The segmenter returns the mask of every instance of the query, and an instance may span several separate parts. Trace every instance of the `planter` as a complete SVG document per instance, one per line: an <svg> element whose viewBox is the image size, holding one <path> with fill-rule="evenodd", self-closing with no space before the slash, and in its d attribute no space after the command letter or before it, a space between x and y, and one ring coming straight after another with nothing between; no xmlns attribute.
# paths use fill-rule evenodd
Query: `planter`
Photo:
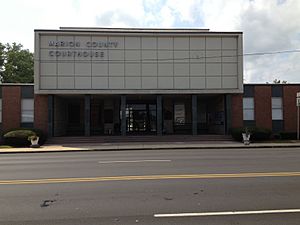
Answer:
<svg viewBox="0 0 300 225"><path fill-rule="evenodd" d="M251 137L250 133L242 133L243 141L244 145L249 145L250 143L250 135Z"/></svg>
<svg viewBox="0 0 300 225"><path fill-rule="evenodd" d="M31 142L31 146L29 147L36 148L40 147L39 143L38 145L39 137L37 137L35 138L30 140Z"/></svg>

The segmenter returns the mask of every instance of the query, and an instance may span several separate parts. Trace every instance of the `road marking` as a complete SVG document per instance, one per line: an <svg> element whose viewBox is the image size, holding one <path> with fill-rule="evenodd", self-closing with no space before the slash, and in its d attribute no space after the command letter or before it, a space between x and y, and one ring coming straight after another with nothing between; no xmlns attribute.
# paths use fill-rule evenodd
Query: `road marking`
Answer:
<svg viewBox="0 0 300 225"><path fill-rule="evenodd" d="M102 164L106 164L121 163L136 163L151 162L171 162L171 160L133 160L129 161L99 161L98 163Z"/></svg>
<svg viewBox="0 0 300 225"><path fill-rule="evenodd" d="M154 214L154 217L158 218L177 217L192 217L211 216L219 216L238 215L242 215L261 214L273 214L292 213L300 213L300 209L280 209L278 210L267 210L247 211L233 211L217 212L213 212L193 213L185 213L165 214Z"/></svg>
<svg viewBox="0 0 300 225"><path fill-rule="evenodd" d="M145 180L157 180L180 179L213 179L236 178L247 178L270 177L291 177L300 176L300 172L271 172L265 173L247 173L225 174L197 174L175 175L150 175L128 176L101 177L77 178L58 178L23 180L0 180L0 185L5 185L28 184L40 184L61 183L68 183L89 182L112 181L122 181Z"/></svg>

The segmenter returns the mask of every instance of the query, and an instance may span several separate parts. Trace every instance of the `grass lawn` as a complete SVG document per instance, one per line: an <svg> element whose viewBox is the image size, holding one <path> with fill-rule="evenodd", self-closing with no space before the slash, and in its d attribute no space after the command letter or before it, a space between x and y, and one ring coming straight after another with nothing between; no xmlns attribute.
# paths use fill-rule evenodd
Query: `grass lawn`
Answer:
<svg viewBox="0 0 300 225"><path fill-rule="evenodd" d="M14 148L12 146L4 145L0 145L0 149L10 148Z"/></svg>

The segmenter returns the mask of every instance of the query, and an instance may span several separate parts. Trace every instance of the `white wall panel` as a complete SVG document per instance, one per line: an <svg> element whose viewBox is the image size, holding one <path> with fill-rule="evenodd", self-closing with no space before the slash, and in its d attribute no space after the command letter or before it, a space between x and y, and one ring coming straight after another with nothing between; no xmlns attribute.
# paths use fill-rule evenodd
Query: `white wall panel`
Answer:
<svg viewBox="0 0 300 225"><path fill-rule="evenodd" d="M223 78L222 83L223 83L222 87L225 88L237 88L237 81L235 77L223 77L222 80Z"/></svg>
<svg viewBox="0 0 300 225"><path fill-rule="evenodd" d="M177 50L189 50L189 38L187 37L175 37L174 40L174 49Z"/></svg>
<svg viewBox="0 0 300 225"><path fill-rule="evenodd" d="M205 76L205 64L201 63L203 64L190 64L190 75L193 76Z"/></svg>
<svg viewBox="0 0 300 225"><path fill-rule="evenodd" d="M179 64L180 63L174 65L174 76L189 76L189 64L187 63L183 63Z"/></svg>
<svg viewBox="0 0 300 225"><path fill-rule="evenodd" d="M222 57L221 59L222 55L221 50L220 51L216 50L207 50L206 53L206 62L220 62L222 61Z"/></svg>
<svg viewBox="0 0 300 225"><path fill-rule="evenodd" d="M58 77L58 89L74 89L75 85L74 82L74 77Z"/></svg>
<svg viewBox="0 0 300 225"><path fill-rule="evenodd" d="M157 76L157 64L153 63L143 63L142 66L142 76Z"/></svg>
<svg viewBox="0 0 300 225"><path fill-rule="evenodd" d="M157 89L157 77L142 77L142 88L149 89Z"/></svg>
<svg viewBox="0 0 300 225"><path fill-rule="evenodd" d="M201 50L191 50L190 53L190 62L193 63L204 63L206 61L205 56L205 51Z"/></svg>
<svg viewBox="0 0 300 225"><path fill-rule="evenodd" d="M57 89L57 77L41 77L40 80L41 84L41 88L44 89Z"/></svg>
<svg viewBox="0 0 300 225"><path fill-rule="evenodd" d="M124 64L122 63L110 63L109 66L109 76L124 76Z"/></svg>
<svg viewBox="0 0 300 225"><path fill-rule="evenodd" d="M125 37L125 49L140 49L141 47L141 41L140 37Z"/></svg>
<svg viewBox="0 0 300 225"><path fill-rule="evenodd" d="M141 54L140 50L126 50L125 53L125 58L127 63L132 63L137 62L141 60Z"/></svg>
<svg viewBox="0 0 300 225"><path fill-rule="evenodd" d="M92 76L108 76L108 63L93 63L92 66Z"/></svg>
<svg viewBox="0 0 300 225"><path fill-rule="evenodd" d="M174 51L174 62L177 63L189 63L189 51Z"/></svg>
<svg viewBox="0 0 300 225"><path fill-rule="evenodd" d="M205 42L205 37L190 37L190 49L193 50L199 50L203 49L204 50L206 45Z"/></svg>
<svg viewBox="0 0 300 225"><path fill-rule="evenodd" d="M221 81L222 83L221 78L222 77L207 77L206 80L206 87L209 89L215 89L222 88Z"/></svg>
<svg viewBox="0 0 300 225"><path fill-rule="evenodd" d="M113 63L121 61L124 61L125 57L123 56L125 55L124 50L109 50L108 53L108 57L109 61L112 61Z"/></svg>
<svg viewBox="0 0 300 225"><path fill-rule="evenodd" d="M222 67L222 72L223 76L237 76L237 65L235 64L236 63L232 64L226 63L228 64L223 64Z"/></svg>
<svg viewBox="0 0 300 225"><path fill-rule="evenodd" d="M56 36L52 35L47 36L43 35L42 37L41 35L40 42L40 48L49 48L49 42L52 41L56 41Z"/></svg>
<svg viewBox="0 0 300 225"><path fill-rule="evenodd" d="M141 77L125 77L125 85L126 89L141 89Z"/></svg>
<svg viewBox="0 0 300 225"><path fill-rule="evenodd" d="M233 37L223 37L222 40L222 49L237 49L237 38Z"/></svg>
<svg viewBox="0 0 300 225"><path fill-rule="evenodd" d="M86 77L75 77L75 89L91 89L92 85L91 84L91 78L87 79Z"/></svg>
<svg viewBox="0 0 300 225"><path fill-rule="evenodd" d="M108 77L92 77L92 89L108 89Z"/></svg>
<svg viewBox="0 0 300 225"><path fill-rule="evenodd" d="M35 93L74 93L69 90L73 89L82 94L89 93L111 93L110 88L116 93L130 93L134 88L137 93L177 93L176 90L181 93L241 93L243 88L242 33L199 32L191 31L185 33L177 30L164 32L154 30L148 33L140 33L136 31L120 32L95 32L91 31L87 32L59 31L36 31L35 56Z"/></svg>
<svg viewBox="0 0 300 225"><path fill-rule="evenodd" d="M175 61L173 60L174 58L173 54L174 54L172 50L158 50L158 62L161 63L169 63Z"/></svg>
<svg viewBox="0 0 300 225"><path fill-rule="evenodd" d="M158 76L172 76L172 78L174 73L173 68L173 64L169 63L161 63L163 64L158 64Z"/></svg>
<svg viewBox="0 0 300 225"><path fill-rule="evenodd" d="M41 70L40 72L41 76L56 76L57 72L57 64L55 63L41 63Z"/></svg>
<svg viewBox="0 0 300 225"><path fill-rule="evenodd" d="M210 38L206 38L206 49L211 50L216 50L221 49L222 45L221 47L221 38L219 37L208 37Z"/></svg>
<svg viewBox="0 0 300 225"><path fill-rule="evenodd" d="M205 86L206 82L205 77L191 77L190 80L190 88L193 89L205 89L206 85Z"/></svg>
<svg viewBox="0 0 300 225"><path fill-rule="evenodd" d="M157 51L153 50L143 50L142 53L142 60L144 63L151 62L156 62L157 60Z"/></svg>
<svg viewBox="0 0 300 225"><path fill-rule="evenodd" d="M150 49L155 50L157 47L157 39L154 37L143 37L141 38L142 42L142 49Z"/></svg>
<svg viewBox="0 0 300 225"><path fill-rule="evenodd" d="M82 76L91 76L91 63L76 63L75 66L75 76L79 75Z"/></svg>
<svg viewBox="0 0 300 225"><path fill-rule="evenodd" d="M58 75L67 76L74 76L74 63L59 63L57 64L58 68Z"/></svg>
<svg viewBox="0 0 300 225"><path fill-rule="evenodd" d="M174 87L174 78L172 77L158 77L158 88L161 89L173 89Z"/></svg>
<svg viewBox="0 0 300 225"><path fill-rule="evenodd" d="M185 77L175 77L174 80L174 88L183 89L189 89L189 78Z"/></svg>
<svg viewBox="0 0 300 225"><path fill-rule="evenodd" d="M158 48L158 49L165 50L172 50L173 48L173 38L169 37L158 37L158 42L157 40Z"/></svg>
<svg viewBox="0 0 300 225"><path fill-rule="evenodd" d="M206 64L206 75L209 76L221 76L221 64L213 63L209 63L211 64Z"/></svg>
<svg viewBox="0 0 300 225"><path fill-rule="evenodd" d="M141 75L141 64L139 63L127 63L125 66L125 76L133 76L138 77L136 76L140 77Z"/></svg>
<svg viewBox="0 0 300 225"><path fill-rule="evenodd" d="M237 63L238 59L237 51L235 50L223 50L222 53L222 59L223 63L229 62L232 63Z"/></svg>
<svg viewBox="0 0 300 225"><path fill-rule="evenodd" d="M117 48L119 49L123 49L125 48L124 41L124 37L120 36L122 37L118 36L110 36L109 38L108 36L108 41L113 42L117 42L118 44ZM111 49L113 48L108 48Z"/></svg>
<svg viewBox="0 0 300 225"><path fill-rule="evenodd" d="M109 77L109 89L124 89L124 77Z"/></svg>

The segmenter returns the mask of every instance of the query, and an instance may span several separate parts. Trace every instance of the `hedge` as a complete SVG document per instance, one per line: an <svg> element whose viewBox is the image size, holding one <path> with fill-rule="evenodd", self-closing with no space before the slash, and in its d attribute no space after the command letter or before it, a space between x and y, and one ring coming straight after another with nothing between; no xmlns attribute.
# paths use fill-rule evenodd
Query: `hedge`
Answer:
<svg viewBox="0 0 300 225"><path fill-rule="evenodd" d="M271 136L272 133L271 130L263 128L255 127L247 127L248 132L251 134L250 139L252 141L258 141L269 140ZM242 141L242 133L244 133L246 132L246 128L245 127L242 127L238 128L232 128L231 130L231 134L234 140L238 141Z"/></svg>
<svg viewBox="0 0 300 225"><path fill-rule="evenodd" d="M285 140L296 140L297 138L297 132L280 132L279 135L280 135L280 139Z"/></svg>
<svg viewBox="0 0 300 225"><path fill-rule="evenodd" d="M15 129L8 132L3 135L3 141L5 145L8 145L16 147L26 147L30 146L31 142L28 139L28 137L33 136L35 135L39 137L39 144L42 145L45 143L46 139L46 135L41 130L35 129L21 128L17 128L19 129Z"/></svg>

